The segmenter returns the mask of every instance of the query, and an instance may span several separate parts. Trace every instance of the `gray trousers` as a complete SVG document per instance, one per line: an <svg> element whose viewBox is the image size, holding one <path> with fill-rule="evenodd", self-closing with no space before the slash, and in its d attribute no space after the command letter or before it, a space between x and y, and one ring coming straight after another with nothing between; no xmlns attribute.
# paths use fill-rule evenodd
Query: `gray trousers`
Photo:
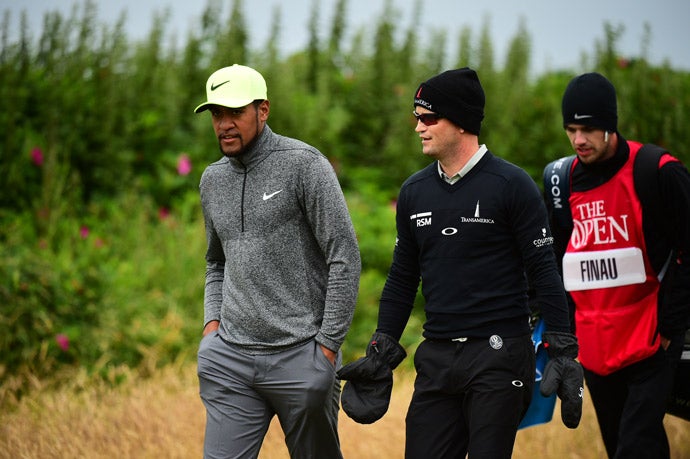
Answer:
<svg viewBox="0 0 690 459"><path fill-rule="evenodd" d="M256 458L273 416L277 415L284 433L286 445L292 458L342 459L337 428L340 388L340 382L336 377L336 367L325 356L314 340L279 353L266 355L251 355L223 341L216 330L205 336L201 341L198 353L198 373L201 397L207 412L204 446L204 458ZM341 366L341 355L339 351L336 365Z"/></svg>

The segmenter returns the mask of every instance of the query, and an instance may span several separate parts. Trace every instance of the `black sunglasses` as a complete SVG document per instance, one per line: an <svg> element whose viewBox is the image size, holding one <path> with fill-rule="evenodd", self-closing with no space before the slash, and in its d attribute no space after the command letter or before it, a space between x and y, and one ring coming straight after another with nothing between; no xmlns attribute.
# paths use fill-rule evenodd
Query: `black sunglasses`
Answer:
<svg viewBox="0 0 690 459"><path fill-rule="evenodd" d="M416 120L420 121L426 126L430 126L438 124L438 120L443 118L443 116L437 113L424 113L420 114L413 110L413 114Z"/></svg>

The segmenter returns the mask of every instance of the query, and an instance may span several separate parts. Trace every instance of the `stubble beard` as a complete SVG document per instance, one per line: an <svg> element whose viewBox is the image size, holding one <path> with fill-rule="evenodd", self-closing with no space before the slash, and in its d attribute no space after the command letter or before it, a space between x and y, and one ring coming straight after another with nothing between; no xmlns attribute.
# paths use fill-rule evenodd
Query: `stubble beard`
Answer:
<svg viewBox="0 0 690 459"><path fill-rule="evenodd" d="M247 151L253 147L253 145L257 143L259 137L262 130L258 122L258 113L257 115L257 120L256 131L254 136L246 145L244 142L244 138L240 135L236 136L240 143L240 148L236 151L232 152L228 152L224 151L222 145L222 141L219 140L219 149L221 153L225 156L229 158L238 157L242 155Z"/></svg>
<svg viewBox="0 0 690 459"><path fill-rule="evenodd" d="M246 150L247 148L244 144L242 137L238 137L238 139L240 143L240 148L236 151L225 151L222 146L222 141L219 141L219 149L221 153L225 156L230 158L235 157L241 156Z"/></svg>

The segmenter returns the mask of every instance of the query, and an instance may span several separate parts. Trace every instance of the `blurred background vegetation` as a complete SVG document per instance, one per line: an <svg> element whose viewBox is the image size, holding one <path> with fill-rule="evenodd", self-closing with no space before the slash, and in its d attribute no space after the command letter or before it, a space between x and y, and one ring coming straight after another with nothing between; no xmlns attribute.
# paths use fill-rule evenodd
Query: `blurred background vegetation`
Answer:
<svg viewBox="0 0 690 459"><path fill-rule="evenodd" d="M312 143L328 157L339 175L359 238L363 261L360 293L353 326L344 347L346 361L361 353L376 324L378 297L386 276L394 241L394 201L402 180L429 162L421 153L411 114L413 93L420 81L451 67L470 66L477 70L488 97L481 139L493 152L525 168L538 183L545 163L570 152L561 124L560 99L569 78L584 71L601 71L613 81L619 93L619 128L625 137L663 145L687 163L690 159L690 72L649 64L645 56L625 57L616 51L624 26L605 25L590 54L582 57L581 68L529 75L531 34L522 26L512 39L505 62L496 62L487 26L460 31L457 56L446 56L446 34L431 31L432 40L419 41L412 28L401 28L392 1L371 30L363 30L344 44L346 0L339 0L326 40L318 40L315 7L309 24L311 40L305 49L281 58L279 51L280 14L274 15L271 39L260 49L249 49L242 0L232 0L229 16L222 16L219 0L209 2L195 30L180 47L165 42L166 14L157 15L145 40L131 41L124 32L125 17L109 25L96 21L96 2L75 3L72 15L45 14L40 36L28 29L26 17L12 18L6 11L0 25L0 404L16 402L38 380L59 383L76 370L115 385L134 372L146 376L162 366L194 360L202 326L205 241L197 187L203 168L219 156L208 115L194 115L193 108L204 99L205 79L217 68L239 62L259 69L267 80L272 109L269 124L277 132ZM419 307L408 327L418 330L424 317ZM418 333L405 333L403 345L413 347L420 337ZM8 39L11 21L20 21L18 39Z"/></svg>

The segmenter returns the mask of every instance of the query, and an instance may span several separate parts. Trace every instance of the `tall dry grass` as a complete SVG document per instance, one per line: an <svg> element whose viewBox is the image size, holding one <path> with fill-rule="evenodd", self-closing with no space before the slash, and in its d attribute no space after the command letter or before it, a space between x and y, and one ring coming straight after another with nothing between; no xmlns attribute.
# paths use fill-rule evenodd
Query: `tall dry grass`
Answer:
<svg viewBox="0 0 690 459"><path fill-rule="evenodd" d="M198 396L198 388L194 366L180 368L171 367L161 371L150 379L134 381L117 388L97 387L75 381L74 386L56 391L38 391L24 399L12 411L0 413L0 458L24 459L63 458L120 458L199 458L202 454L204 410ZM343 452L346 458L371 459L403 458L405 413L412 391L412 376L398 372L390 408L383 419L372 425L360 425L341 414L340 429ZM570 430L562 425L557 411L552 422L519 431L513 458L596 459L605 457L590 402L586 400L582 421L578 429ZM690 423L668 415L665 422L672 446L674 459L690 459ZM266 438L260 455L260 459L282 459L288 457L280 427L274 422Z"/></svg>

